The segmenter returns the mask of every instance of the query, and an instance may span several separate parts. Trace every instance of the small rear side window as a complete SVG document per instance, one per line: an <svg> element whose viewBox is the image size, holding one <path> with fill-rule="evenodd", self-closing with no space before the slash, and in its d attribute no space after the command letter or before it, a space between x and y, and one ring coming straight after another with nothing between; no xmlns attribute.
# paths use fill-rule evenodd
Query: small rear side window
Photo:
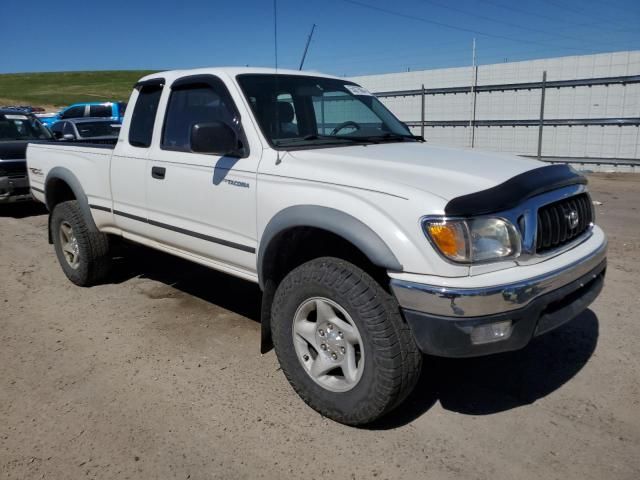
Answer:
<svg viewBox="0 0 640 480"><path fill-rule="evenodd" d="M112 117L112 109L111 105L91 105L89 115L91 117Z"/></svg>
<svg viewBox="0 0 640 480"><path fill-rule="evenodd" d="M162 85L149 85L141 86L139 92L132 116L129 131L129 142L132 146L144 148L148 148L151 144L154 125L157 111L162 91Z"/></svg>
<svg viewBox="0 0 640 480"><path fill-rule="evenodd" d="M69 108L62 113L61 117L62 119L75 118L83 117L84 116L85 106L75 106Z"/></svg>

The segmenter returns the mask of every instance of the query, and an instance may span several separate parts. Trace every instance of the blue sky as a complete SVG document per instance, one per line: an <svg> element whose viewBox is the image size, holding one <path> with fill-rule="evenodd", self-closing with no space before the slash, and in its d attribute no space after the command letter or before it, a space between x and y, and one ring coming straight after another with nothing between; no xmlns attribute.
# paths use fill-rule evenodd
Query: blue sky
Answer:
<svg viewBox="0 0 640 480"><path fill-rule="evenodd" d="M529 1L507 0L278 0L278 54L281 67L297 68L306 38L313 23L318 26L304 67L339 75L351 75L467 65L471 62L471 42L476 37L478 62L482 64L527 59L633 49L640 49L640 0L545 0ZM0 9L0 73L19 72L121 69L161 69L227 65L274 66L273 0L208 1L204 0L167 1L163 0L94 0L30 1L4 0Z"/></svg>

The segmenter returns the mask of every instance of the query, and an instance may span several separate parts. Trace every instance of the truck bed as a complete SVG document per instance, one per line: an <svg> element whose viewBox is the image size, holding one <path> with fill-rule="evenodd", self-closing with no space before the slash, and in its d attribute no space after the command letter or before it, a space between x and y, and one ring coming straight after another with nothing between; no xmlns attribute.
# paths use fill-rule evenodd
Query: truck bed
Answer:
<svg viewBox="0 0 640 480"><path fill-rule="evenodd" d="M77 184L81 185L87 198L93 198L108 202L111 202L110 187L110 174L109 174L111 155L117 140L96 142L70 142L30 143L27 148L27 167L32 194L38 200L44 202L47 176L52 168L65 170L69 176L75 177Z"/></svg>

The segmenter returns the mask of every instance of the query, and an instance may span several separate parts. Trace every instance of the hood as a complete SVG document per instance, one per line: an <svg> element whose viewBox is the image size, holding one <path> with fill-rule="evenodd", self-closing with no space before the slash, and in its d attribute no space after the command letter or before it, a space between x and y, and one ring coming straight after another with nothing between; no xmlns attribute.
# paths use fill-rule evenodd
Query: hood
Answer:
<svg viewBox="0 0 640 480"><path fill-rule="evenodd" d="M0 160L24 160L26 157L26 151L29 141L0 141Z"/></svg>
<svg viewBox="0 0 640 480"><path fill-rule="evenodd" d="M414 142L377 144L364 146L352 146L290 151L290 155L298 160L295 170L301 169L295 176L308 177L311 168L313 179L362 188L372 189L404 197L410 196L410 191L415 190L430 193L447 201L459 196L487 189L502 183L517 175L544 165L540 162L512 155L435 146Z"/></svg>
<svg viewBox="0 0 640 480"><path fill-rule="evenodd" d="M13 140L9 141L0 141L0 160L25 160L27 147L29 143L50 143L52 140Z"/></svg>

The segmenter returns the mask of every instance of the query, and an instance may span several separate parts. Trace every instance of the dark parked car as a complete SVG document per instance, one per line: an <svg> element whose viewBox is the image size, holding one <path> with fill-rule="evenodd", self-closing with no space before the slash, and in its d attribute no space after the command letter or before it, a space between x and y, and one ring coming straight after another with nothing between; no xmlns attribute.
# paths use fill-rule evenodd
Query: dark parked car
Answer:
<svg viewBox="0 0 640 480"><path fill-rule="evenodd" d="M27 144L34 141L48 141L52 138L49 132L33 114L13 109L0 109L0 204L9 203L31 199L29 184L27 174L26 159L25 161Z"/></svg>
<svg viewBox="0 0 640 480"><path fill-rule="evenodd" d="M75 119L63 120L55 123L51 128L52 133L55 139L65 141L81 141L97 143L104 142L109 143L117 141L121 125L111 119L95 118L81 118Z"/></svg>
<svg viewBox="0 0 640 480"><path fill-rule="evenodd" d="M12 106L4 106L0 107L0 109L14 110L23 111L27 113L41 113L45 112L45 109L41 107L25 105L16 105Z"/></svg>

